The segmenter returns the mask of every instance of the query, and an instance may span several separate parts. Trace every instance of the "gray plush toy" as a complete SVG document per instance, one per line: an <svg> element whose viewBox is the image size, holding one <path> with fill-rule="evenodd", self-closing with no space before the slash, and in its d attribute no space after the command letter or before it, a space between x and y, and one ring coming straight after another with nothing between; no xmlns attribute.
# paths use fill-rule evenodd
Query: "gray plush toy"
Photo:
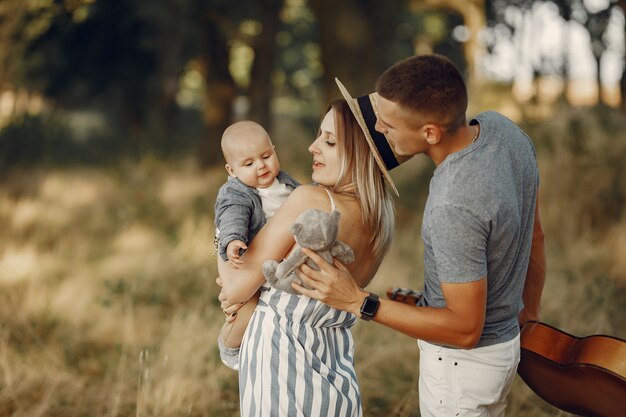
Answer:
<svg viewBox="0 0 626 417"><path fill-rule="evenodd" d="M340 214L336 209L329 213L316 209L309 209L301 214L291 228L298 246L280 263L273 260L268 260L263 263L262 270L265 277L269 284L276 288L289 293L296 294L290 284L294 282L303 285L295 271L304 263L316 270L320 269L311 259L302 252L301 247L312 249L331 264L333 256L344 264L352 263L355 258L352 248L343 242L337 240L338 227Z"/></svg>

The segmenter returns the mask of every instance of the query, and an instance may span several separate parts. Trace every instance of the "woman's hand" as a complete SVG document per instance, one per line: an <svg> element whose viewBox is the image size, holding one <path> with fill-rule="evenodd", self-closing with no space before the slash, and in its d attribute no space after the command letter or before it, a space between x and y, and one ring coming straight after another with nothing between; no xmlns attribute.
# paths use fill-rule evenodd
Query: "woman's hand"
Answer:
<svg viewBox="0 0 626 417"><path fill-rule="evenodd" d="M228 301L224 292L222 288L218 297L218 299L221 303L220 307L221 307L224 313L226 322L229 323L233 322L236 318L238 310L242 308L245 302L239 303L234 304ZM220 277L216 277L216 282L221 288L222 286L222 281Z"/></svg>
<svg viewBox="0 0 626 417"><path fill-rule="evenodd" d="M364 300L368 293L359 288L352 276L346 267L335 259L333 265L330 264L323 258L316 253L306 248L302 248L303 253L310 257L320 268L320 271L316 271L304 264L298 269L297 273L303 283L307 288L296 283L292 283L292 287L300 293L309 297L323 302L331 307L358 315L360 314L360 308Z"/></svg>

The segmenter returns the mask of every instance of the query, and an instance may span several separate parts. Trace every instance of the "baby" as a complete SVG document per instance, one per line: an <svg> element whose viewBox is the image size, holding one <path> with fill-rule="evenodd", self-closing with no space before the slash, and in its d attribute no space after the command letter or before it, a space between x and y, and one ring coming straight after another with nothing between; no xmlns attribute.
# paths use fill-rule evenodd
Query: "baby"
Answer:
<svg viewBox="0 0 626 417"><path fill-rule="evenodd" d="M216 249L222 259L229 262L233 268L239 269L242 263L240 258L247 245L263 226L274 214L288 196L299 184L296 180L280 170L279 162L272 143L265 129L254 121L240 121L229 126L222 135L221 146L226 163L225 167L229 175L228 180L219 190L215 205ZM244 331L253 312L255 303L250 303L239 310L237 320L224 325L218 338L221 358L225 365L237 370L239 350Z"/></svg>

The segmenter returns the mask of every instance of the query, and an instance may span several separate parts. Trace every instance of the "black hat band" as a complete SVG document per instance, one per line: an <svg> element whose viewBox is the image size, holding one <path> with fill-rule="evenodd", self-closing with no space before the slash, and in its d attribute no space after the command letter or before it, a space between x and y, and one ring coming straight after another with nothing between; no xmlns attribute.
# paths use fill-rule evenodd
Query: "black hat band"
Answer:
<svg viewBox="0 0 626 417"><path fill-rule="evenodd" d="M368 95L357 98L357 102L366 125L375 145L378 150L383 161L387 169L391 170L399 165L399 164L389 144L384 135L375 129L375 125L377 119L371 103L369 95Z"/></svg>

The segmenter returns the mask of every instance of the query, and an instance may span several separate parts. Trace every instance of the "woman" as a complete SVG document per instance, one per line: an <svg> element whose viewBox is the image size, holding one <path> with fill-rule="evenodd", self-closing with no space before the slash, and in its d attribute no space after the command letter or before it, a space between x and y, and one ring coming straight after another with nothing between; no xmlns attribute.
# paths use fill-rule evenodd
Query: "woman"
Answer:
<svg viewBox="0 0 626 417"><path fill-rule="evenodd" d="M354 315L330 308L324 304L304 296L293 295L268 287L261 272L261 265L266 259L282 260L296 244L290 227L304 210L315 208L330 212L334 207L341 213L338 238L352 247L356 260L347 266L359 287L365 287L374 276L391 242L394 226L393 201L385 186L383 174L389 176L370 134L361 129L345 99L331 104L321 124L319 136L309 148L313 158L312 181L318 185L299 186L252 241L242 259L244 263L242 269L235 270L220 260L217 267L224 287L220 297L224 309L249 299L261 288L259 301L243 339L239 368L241 414L245 416L293 415L362 416L360 394L353 362L353 341L349 328L357 321Z"/></svg>

